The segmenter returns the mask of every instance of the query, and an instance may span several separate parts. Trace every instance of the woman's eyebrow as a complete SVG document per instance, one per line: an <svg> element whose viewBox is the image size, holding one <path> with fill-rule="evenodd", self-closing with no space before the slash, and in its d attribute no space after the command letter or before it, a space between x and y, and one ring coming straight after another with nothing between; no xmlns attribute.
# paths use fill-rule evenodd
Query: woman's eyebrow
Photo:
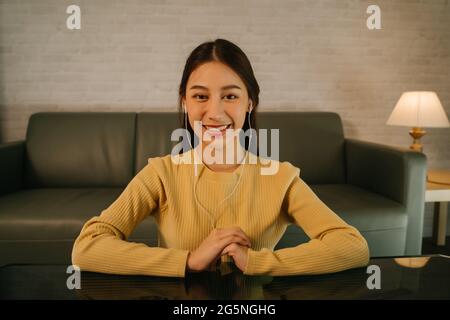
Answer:
<svg viewBox="0 0 450 320"><path fill-rule="evenodd" d="M237 89L242 90L239 86L235 85L228 85L226 86L225 86L221 88L222 90L233 89ZM204 86L198 85L194 85L190 87L190 90L195 89L203 89L208 90L208 88Z"/></svg>

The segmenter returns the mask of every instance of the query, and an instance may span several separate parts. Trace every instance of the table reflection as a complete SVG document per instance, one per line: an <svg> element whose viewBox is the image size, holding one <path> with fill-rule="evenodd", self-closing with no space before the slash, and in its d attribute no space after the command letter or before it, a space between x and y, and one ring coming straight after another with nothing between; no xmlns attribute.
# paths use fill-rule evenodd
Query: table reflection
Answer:
<svg viewBox="0 0 450 320"><path fill-rule="evenodd" d="M406 258L394 258L394 261L399 265L403 267L410 268L422 268L426 266L431 257L408 257Z"/></svg>
<svg viewBox="0 0 450 320"><path fill-rule="evenodd" d="M188 274L185 278L111 276L93 273L82 273L81 289L77 290L78 298L85 299L185 299L189 300L230 299L250 300L269 299L328 299L368 297L369 292L366 286L367 275L364 268L350 270L335 274L312 276L294 276L282 277L260 276L255 277L243 275L234 265L230 264L232 272L223 275L219 272L205 272Z"/></svg>

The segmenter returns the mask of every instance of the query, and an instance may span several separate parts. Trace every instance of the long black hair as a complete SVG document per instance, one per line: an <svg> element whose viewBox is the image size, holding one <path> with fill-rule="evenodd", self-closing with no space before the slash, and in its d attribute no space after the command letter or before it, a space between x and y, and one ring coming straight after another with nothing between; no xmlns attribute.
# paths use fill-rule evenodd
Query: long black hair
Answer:
<svg viewBox="0 0 450 320"><path fill-rule="evenodd" d="M182 99L186 97L186 88L189 77L193 71L201 65L208 62L218 61L228 66L241 78L247 89L249 98L252 102L252 111L250 119L251 128L257 131L256 118L256 113L259 102L259 94L260 90L250 62L244 52L235 44L227 40L219 38L213 41L202 43L193 50L187 59L184 69L179 88L179 92L178 105L181 127L188 129L192 143L194 140L194 132L188 121L185 123L184 111L182 105ZM249 128L248 121L249 113L248 111L242 128L245 133ZM246 137L244 149L248 150L248 140ZM258 139L254 136L252 136L252 143Z"/></svg>

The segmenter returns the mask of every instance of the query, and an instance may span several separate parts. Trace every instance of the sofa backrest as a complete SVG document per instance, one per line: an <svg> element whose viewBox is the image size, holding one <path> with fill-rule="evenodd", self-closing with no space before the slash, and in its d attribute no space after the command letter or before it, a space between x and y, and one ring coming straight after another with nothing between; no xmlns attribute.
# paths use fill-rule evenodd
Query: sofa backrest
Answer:
<svg viewBox="0 0 450 320"><path fill-rule="evenodd" d="M56 187L125 187L133 177L135 136L135 127L136 113L116 112L42 112L34 114L30 117L26 137L26 165L25 186L29 188Z"/></svg>
<svg viewBox="0 0 450 320"><path fill-rule="evenodd" d="M171 135L173 131L181 126L181 125L178 113L170 112L142 112L137 114L136 129L136 146L135 173L136 175L148 162L148 158L170 154L173 148L179 141L171 142Z"/></svg>
<svg viewBox="0 0 450 320"><path fill-rule="evenodd" d="M172 131L180 127L179 113L167 112L81 112L43 112L34 114L30 118L26 138L26 165L25 186L30 188L45 187L125 187L129 182L148 162L148 158L169 154L177 141L171 141ZM308 184L337 183L345 183L344 138L341 119L338 114L329 112L258 112L256 120L258 129L279 129L280 144L279 149L279 160L290 162L301 169L301 176ZM268 156L272 156L269 143Z"/></svg>
<svg viewBox="0 0 450 320"><path fill-rule="evenodd" d="M279 159L282 161L289 161L301 170L300 175L304 181L310 184L322 184L345 183L344 137L342 123L340 116L336 113L330 112L260 112L257 117L257 128L279 129L279 138L280 142L279 151Z"/></svg>
<svg viewBox="0 0 450 320"><path fill-rule="evenodd" d="M338 114L330 112L258 112L256 120L258 129L279 129L280 143L279 151L280 160L290 162L301 169L301 177L308 183L314 184L329 183L345 183L344 148L344 137L341 119ZM180 127L179 113L159 113L138 113L137 118L136 153L135 174L141 170L148 162L147 158L169 154L176 142L171 142L170 136L173 130ZM269 143L268 155L271 156Z"/></svg>

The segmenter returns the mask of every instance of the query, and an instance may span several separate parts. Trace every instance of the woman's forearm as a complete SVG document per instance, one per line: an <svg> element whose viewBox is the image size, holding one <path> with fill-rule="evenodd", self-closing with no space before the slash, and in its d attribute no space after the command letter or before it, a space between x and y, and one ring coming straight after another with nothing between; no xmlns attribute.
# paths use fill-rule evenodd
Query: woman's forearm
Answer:
<svg viewBox="0 0 450 320"><path fill-rule="evenodd" d="M107 225L100 222L94 222L95 218L93 218L86 228L85 227L75 242L72 253L72 263L79 266L82 271L88 271L113 274L136 275L168 276L173 277L184 277L186 272L188 250L159 248L160 247L150 247L145 244L125 241Z"/></svg>

